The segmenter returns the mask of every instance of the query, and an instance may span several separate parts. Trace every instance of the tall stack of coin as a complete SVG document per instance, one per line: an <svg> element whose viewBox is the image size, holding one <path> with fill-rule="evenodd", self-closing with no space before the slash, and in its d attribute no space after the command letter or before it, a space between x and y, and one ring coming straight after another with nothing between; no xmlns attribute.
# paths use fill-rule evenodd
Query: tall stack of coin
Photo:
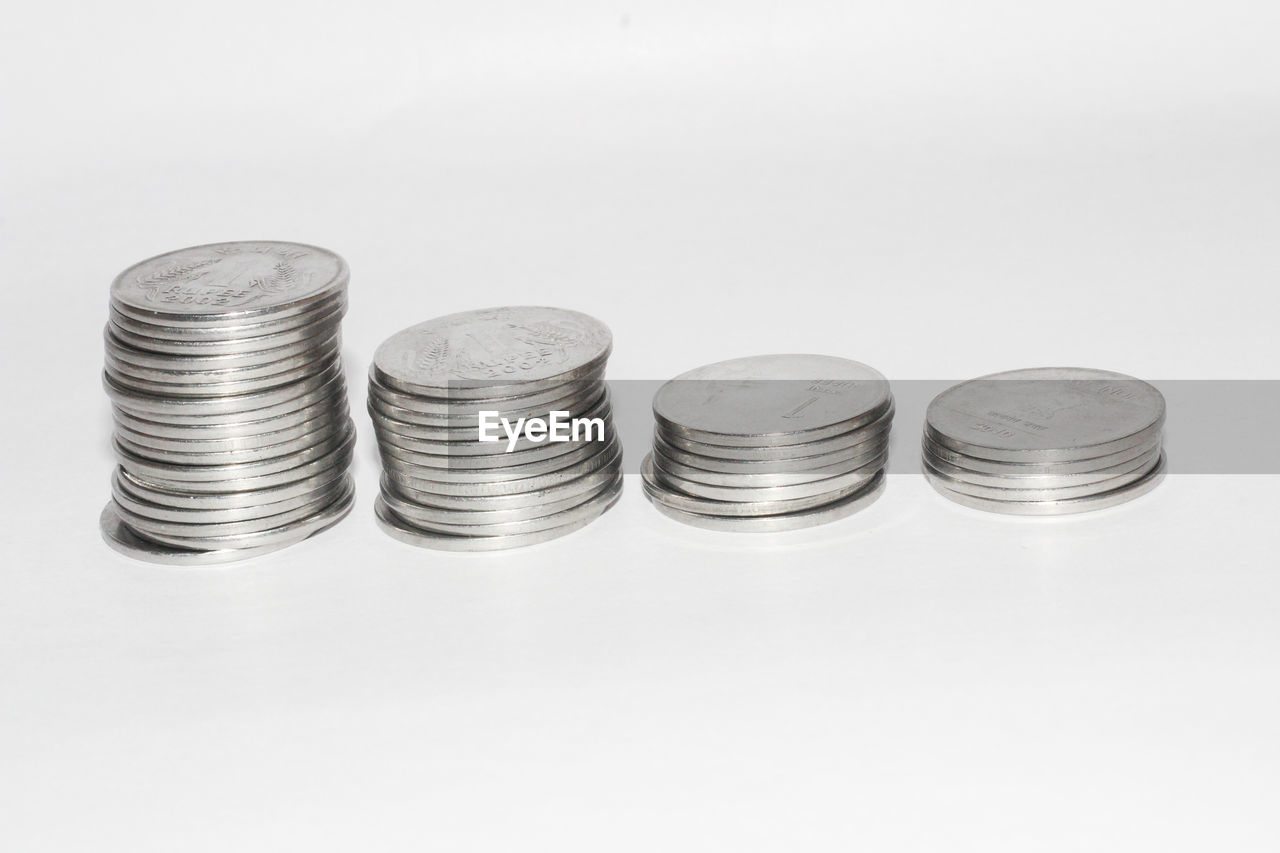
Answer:
<svg viewBox="0 0 1280 853"><path fill-rule="evenodd" d="M1162 429L1165 418L1165 401L1159 391L1146 382L1115 372L1078 368L1035 368L998 373L956 385L936 397L928 407L923 442L923 471L937 491L954 501L978 509L1016 515L1060 515L1104 508L1133 499L1154 487L1163 475Z"/></svg>
<svg viewBox="0 0 1280 853"><path fill-rule="evenodd" d="M478 551L512 548L555 539L585 525L614 505L622 489L621 448L615 433L604 374L613 339L607 327L592 317L573 311L542 307L507 307L453 314L416 325L393 335L377 349L370 372L368 408L374 424L384 469L375 515L386 533L404 542L441 550ZM554 417L560 420L564 440L551 440L539 432L519 428L537 418L550 425ZM481 440L481 414L486 412L487 435L498 440ZM566 433L575 419L580 429Z"/></svg>
<svg viewBox="0 0 1280 853"><path fill-rule="evenodd" d="M340 321L347 307L348 267L340 257L321 248L286 242L232 242L189 248L145 260L122 273L112 285L106 340L105 386L112 403L115 423L114 448L119 464L113 477L113 499L102 513L101 526L107 542L125 554L153 562L200 565L248 558L292 544L336 523L350 510L354 490L348 472L354 438L340 356Z"/></svg>
<svg viewBox="0 0 1280 853"><path fill-rule="evenodd" d="M814 526L848 516L874 501L883 489L888 440L895 407L888 382L878 371L855 361L819 355L766 355L721 362L689 371L664 384L654 397L653 408L656 424L653 450L641 467L646 496L659 511L677 520L711 530L778 531Z"/></svg>

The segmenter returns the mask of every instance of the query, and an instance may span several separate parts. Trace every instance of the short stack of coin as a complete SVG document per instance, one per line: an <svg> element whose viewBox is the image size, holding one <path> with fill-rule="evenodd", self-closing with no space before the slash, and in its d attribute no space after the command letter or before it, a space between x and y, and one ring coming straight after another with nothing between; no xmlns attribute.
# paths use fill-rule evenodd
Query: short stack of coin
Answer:
<svg viewBox="0 0 1280 853"><path fill-rule="evenodd" d="M708 529L769 532L811 527L851 515L874 501L883 490L889 434L895 408L888 381L877 370L851 360L817 355L766 355L726 361L692 370L664 384L654 397L653 408L656 424L653 450L641 467L646 496L660 512L684 523Z"/></svg>
<svg viewBox="0 0 1280 853"><path fill-rule="evenodd" d="M338 255L316 247L284 242L234 242L195 247L151 258L125 271L112 283L103 381L114 411L116 467L112 499L102 514L101 527L108 544L130 556L158 563L200 565L249 558L295 543L339 521L352 507L353 487L348 472L354 441L340 356L340 322L347 308L348 267Z"/></svg>
<svg viewBox="0 0 1280 853"><path fill-rule="evenodd" d="M457 551L486 551L513 548L551 540L583 527L615 504L622 489L621 447L616 436L604 374L613 339L607 327L592 317L573 311L542 307L505 307L449 315L402 330L379 346L370 371L368 407L374 424L384 470L375 513L382 528L396 539L428 548ZM520 418L579 418L595 420L596 431L580 431L578 440L553 442L522 434L512 448L503 429L487 431L499 441L481 441L480 413L488 411L491 424L504 417L514 430Z"/></svg>
<svg viewBox="0 0 1280 853"><path fill-rule="evenodd" d="M1036 368L999 373L956 385L934 398L927 411L923 443L923 472L939 493L960 504L987 511L1019 515L1060 515L1106 508L1145 494L1161 480L1165 463L1161 440L1166 404L1159 391L1146 382L1111 371L1076 368Z"/></svg>

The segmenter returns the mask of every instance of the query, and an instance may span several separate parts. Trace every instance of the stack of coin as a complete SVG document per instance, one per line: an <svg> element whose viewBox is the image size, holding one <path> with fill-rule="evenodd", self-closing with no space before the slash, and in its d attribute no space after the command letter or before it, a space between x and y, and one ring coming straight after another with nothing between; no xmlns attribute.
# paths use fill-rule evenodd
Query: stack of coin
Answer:
<svg viewBox="0 0 1280 853"><path fill-rule="evenodd" d="M1155 487L1163 473L1162 431L1166 404L1160 392L1146 382L1115 372L1078 368L1035 368L998 373L956 385L936 397L928 407L923 442L923 471L938 492L956 502L981 510L1018 515L1060 515L1104 508L1133 499Z"/></svg>
<svg viewBox="0 0 1280 853"><path fill-rule="evenodd" d="M195 247L155 257L128 269L112 283L103 381L112 403L115 423L114 448L119 464L113 477L113 498L101 516L105 540L119 551L151 562L200 565L248 558L292 544L334 524L350 510L354 490L348 472L354 440L340 356L340 322L347 306L348 267L338 255L315 247L285 242L234 242Z"/></svg>
<svg viewBox="0 0 1280 853"><path fill-rule="evenodd" d="M452 314L405 329L385 341L376 352L370 372L368 407L374 424L384 471L375 512L381 527L396 539L429 548L459 551L500 550L547 541L581 528L614 505L622 489L621 448L615 433L604 373L612 342L610 330L592 317L573 311L542 307L507 307ZM551 440L540 431L518 426L535 418L554 427L552 412L562 425L560 440ZM486 421L489 440L481 440L482 412ZM568 422L579 418L576 434Z"/></svg>
<svg viewBox="0 0 1280 853"><path fill-rule="evenodd" d="M641 464L645 493L659 511L681 522L710 529L772 532L813 526L848 516L874 501L883 489L888 440L895 407L888 382L878 371L855 361L819 355L766 355L726 361L692 370L664 384L654 397L653 408L656 424L653 451Z"/></svg>

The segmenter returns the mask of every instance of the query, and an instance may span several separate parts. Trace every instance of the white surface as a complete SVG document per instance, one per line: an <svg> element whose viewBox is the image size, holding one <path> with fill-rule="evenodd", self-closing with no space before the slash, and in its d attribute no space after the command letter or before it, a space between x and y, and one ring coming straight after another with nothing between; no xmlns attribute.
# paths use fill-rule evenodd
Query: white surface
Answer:
<svg viewBox="0 0 1280 853"><path fill-rule="evenodd" d="M1280 74L1275 3L1130 3L666 4L74 4L13 9L0 36L0 229L7 282L0 296L7 488L0 496L5 556L0 597L0 848L7 850L630 850L681 849L1076 850L1271 850L1280 777L1277 477L1174 477L1142 501L1095 516L1044 522L989 517L945 503L917 476L897 476L874 508L832 527L765 540L687 530L656 515L632 481L618 508L572 539L523 552L470 558L417 551L381 535L371 517L377 469L359 381L377 342L410 322L466 308L516 302L561 304L601 316L616 332L615 378L660 378L712 360L765 351L824 351L869 362L893 378L965 377L1017 366L1082 363L1157 378L1277 378ZM355 514L324 536L252 564L210 571L157 570L108 552L95 529L110 473L108 409L98 383L108 281L134 260L191 243L262 237L304 240L340 250L354 268L346 344L361 435ZM896 441L914 441L919 424L898 423Z"/></svg>

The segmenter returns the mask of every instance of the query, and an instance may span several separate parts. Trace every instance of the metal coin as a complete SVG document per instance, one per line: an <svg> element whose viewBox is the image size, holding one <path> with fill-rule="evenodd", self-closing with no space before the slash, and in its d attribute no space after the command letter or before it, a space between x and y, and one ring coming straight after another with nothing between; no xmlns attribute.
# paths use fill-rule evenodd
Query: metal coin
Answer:
<svg viewBox="0 0 1280 853"><path fill-rule="evenodd" d="M1091 485L1104 482L1143 467L1148 467L1157 460L1162 450L1158 442L1151 445L1140 454L1110 467L1096 469L1084 472L1049 475L1011 472L1007 474L996 474L974 470L954 464L937 456L930 445L923 449L925 463L942 475L964 482L976 485L1003 488L1025 488L1036 489ZM1030 467L1022 464L1022 468Z"/></svg>
<svg viewBox="0 0 1280 853"><path fill-rule="evenodd" d="M460 469L452 467L426 467L405 457L403 453L394 453L392 448L381 446L380 451L385 471L419 480L458 484L496 483L530 478L563 470L593 457L607 453L617 442L615 435L607 435L606 441L594 442L572 447L568 452L538 461L498 468Z"/></svg>
<svg viewBox="0 0 1280 853"><path fill-rule="evenodd" d="M404 522L430 532L470 536L491 536L529 533L570 523L580 516L591 514L593 505L603 496L607 498L622 488L622 476L620 472L612 479L586 494L535 507L487 512L443 510L425 507L397 498L394 493L383 492L380 497L390 510Z"/></svg>
<svg viewBox="0 0 1280 853"><path fill-rule="evenodd" d="M850 516L872 504L883 492L886 480L884 473L880 472L860 488L842 499L808 510L769 516L739 517L712 515L681 510L655 499L654 492L646 488L646 495L654 507L661 513L681 523L709 530L733 532L766 533L790 531L822 525Z"/></svg>
<svg viewBox="0 0 1280 853"><path fill-rule="evenodd" d="M311 431L288 437L275 444L263 445L256 448L209 451L198 451L187 449L176 450L152 447L147 443L134 441L117 427L115 442L132 456L155 463L172 466L188 466L203 470L220 466L254 464L294 457L299 452L328 440L336 439L346 432L354 431L354 423L349 419L326 418Z"/></svg>
<svg viewBox="0 0 1280 853"><path fill-rule="evenodd" d="M184 357L205 357L251 353L319 339L329 335L344 314L345 306L334 306L303 326L256 337L227 340L168 340L136 334L111 323L110 333L116 341L125 346L152 353L162 353Z"/></svg>
<svg viewBox="0 0 1280 853"><path fill-rule="evenodd" d="M340 384L327 394L284 414L271 414L260 419L239 419L227 421L204 419L195 423L165 423L146 418L141 418L113 406L113 415L116 421L131 430L159 439L208 441L224 439L254 438L266 434L272 434L321 417L329 417L340 420L348 415L345 399L345 386Z"/></svg>
<svg viewBox="0 0 1280 853"><path fill-rule="evenodd" d="M129 267L116 278L111 287L112 303L127 307L136 316L163 324L192 320L241 321L319 302L346 289L350 274L344 261L332 252L309 245L277 241L221 243L192 247L159 255Z"/></svg>
<svg viewBox="0 0 1280 853"><path fill-rule="evenodd" d="M820 466L865 453L867 449L887 442L893 414L892 408L885 416L875 422L857 430L817 441L791 445L780 445L769 448L751 448L720 446L698 443L664 433L659 426L655 428L654 444L671 458L708 469L748 474L753 471L795 471Z"/></svg>
<svg viewBox="0 0 1280 853"><path fill-rule="evenodd" d="M712 444L756 447L812 441L847 432L877 419L893 404L888 382L878 371L858 362L828 356L791 354L747 357L718 363L691 370L664 384L654 396L653 413L665 433Z"/></svg>
<svg viewBox="0 0 1280 853"><path fill-rule="evenodd" d="M113 477L112 497L121 509L157 521L168 521L189 524L211 524L225 522L237 522L277 515L301 507L324 502L325 496L334 496L339 492L343 480L351 476L342 472L338 472L318 487L279 501L218 509L199 508L186 506L178 508L151 501L130 491L120 476Z"/></svg>
<svg viewBox="0 0 1280 853"><path fill-rule="evenodd" d="M345 291L299 311L285 315L273 314L255 318L246 323L188 326L158 323L141 318L113 304L109 309L109 321L115 326L131 334L149 339L180 341L217 341L259 337L308 325L319 319L329 316L336 310L344 312L348 306Z"/></svg>
<svg viewBox="0 0 1280 853"><path fill-rule="evenodd" d="M371 413L391 421L390 425L405 424L433 431L435 435L450 435L462 440L475 440L479 410L468 413L463 411L450 415L429 414L411 410L384 400L371 390L367 403ZM561 398L548 405L543 404L530 407L502 410L485 410L495 412L495 416L503 418L513 422L522 417L544 417L551 411L566 411L577 413L595 406L608 392L602 382L579 390L571 397Z"/></svg>
<svg viewBox="0 0 1280 853"><path fill-rule="evenodd" d="M248 490L267 487L266 478L299 472L299 476L282 477L281 482L291 482L304 476L301 472L310 465L326 460L335 461L342 458L342 451L349 453L355 438L354 426L350 425L338 434L284 456L247 463L202 466L157 463L134 455L116 443L114 449L116 457L125 471L144 482L181 488L196 492L222 492Z"/></svg>
<svg viewBox="0 0 1280 853"><path fill-rule="evenodd" d="M375 415L371 415L380 428L378 434L380 442L401 449L448 458L467 457L496 457L507 460L506 464L536 458L519 455L528 451L545 449L547 441L536 442L522 435L514 442L514 450L512 443L504 433L499 432L501 440L491 442L479 442L477 436L478 430L474 427L471 435L463 440L444 440L423 438L399 433L395 426ZM606 395L591 409L573 416L593 420L604 422L606 432L612 431L612 410ZM593 435L599 430L592 430Z"/></svg>
<svg viewBox="0 0 1280 853"><path fill-rule="evenodd" d="M655 464L651 468L655 483L666 489L697 497L720 501L741 502L774 501L808 497L833 492L865 482L870 479L884 467L888 452L881 452L861 467L845 473L819 480L798 484L774 486L728 486L710 485L673 475Z"/></svg>
<svg viewBox="0 0 1280 853"><path fill-rule="evenodd" d="M197 399L186 398L180 399L142 395L116 387L104 375L104 384L114 407L142 418L163 423L199 425L229 420L258 420L294 411L320 399L326 398L340 386L346 388L340 364L335 364L321 372L282 389L223 398Z"/></svg>
<svg viewBox="0 0 1280 853"><path fill-rule="evenodd" d="M375 372L370 370L369 393L390 408L399 408L419 415L438 416L444 426L462 419L474 419L480 411L496 411L504 413L534 413L566 408L568 402L589 399L601 393L603 385L603 369L592 374L539 392L509 396L472 399L453 399L403 393L378 382Z"/></svg>
<svg viewBox="0 0 1280 853"><path fill-rule="evenodd" d="M564 536L584 527L603 514L615 504L621 493L620 488L608 498L595 501L591 505L592 513L561 526L529 533L503 536L462 536L427 532L408 524L393 514L380 496L375 502L375 515L380 527L391 537L408 544L439 550L466 552L480 552L513 549L547 542Z"/></svg>
<svg viewBox="0 0 1280 853"><path fill-rule="evenodd" d="M1139 464L1129 464L1129 469L1108 479L1084 484L1055 486L1043 488L1030 488L1015 486L994 486L977 484L950 476L927 461L922 462L926 471L939 483L954 492L994 500L1018 502L1043 501L1053 502L1086 497L1119 489L1142 477L1160 462L1162 455L1158 454L1150 459L1145 459Z"/></svg>
<svg viewBox="0 0 1280 853"><path fill-rule="evenodd" d="M408 394L422 394L449 399L484 398L531 394L600 372L613 346L611 333L600 321L579 312L556 308L522 306L497 308L453 314L415 325L392 336L374 352L373 371L378 383Z"/></svg>
<svg viewBox="0 0 1280 853"><path fill-rule="evenodd" d="M651 502L657 501L679 511L708 515L746 517L776 515L813 509L836 501L862 489L866 481L860 481L833 491L802 497L768 501L726 501L697 497L672 490L658 479L656 466L652 456L647 456L642 462L641 474L646 494Z"/></svg>
<svg viewBox="0 0 1280 853"><path fill-rule="evenodd" d="M132 532L121 518L114 503L108 503L100 516L100 529L107 544L120 553L135 559L157 564L179 566L209 566L244 560L264 555L304 540L329 528L345 517L350 510L352 502L330 504L306 525L295 528L291 536L282 536L269 543L255 546L208 550L169 546L147 540Z"/></svg>
<svg viewBox="0 0 1280 853"><path fill-rule="evenodd" d="M407 474L392 468L384 468L384 476L402 487L424 493L446 496L498 496L522 494L559 486L606 467L621 466L622 448L615 438L600 452L581 461L572 462L561 468L542 474L487 481L445 481L415 476L412 470Z"/></svg>
<svg viewBox="0 0 1280 853"><path fill-rule="evenodd" d="M861 469L868 463L885 455L885 442L871 442L867 450L860 454L835 461L830 464L796 471L755 472L745 473L739 472L727 473L685 464L668 457L656 442L652 454L655 466L671 476L708 485L730 487L753 486L778 486L803 484L822 480Z"/></svg>
<svg viewBox="0 0 1280 853"><path fill-rule="evenodd" d="M935 442L925 434L922 445L930 456L972 472L1002 476L1018 477L1029 476L1065 476L1088 473L1111 468L1149 453L1161 444L1160 435L1126 450L1095 457L1059 462L1012 462L984 459L959 453Z"/></svg>
<svg viewBox="0 0 1280 853"><path fill-rule="evenodd" d="M211 536L226 542L227 537L259 533L276 529L310 517L352 489L351 482L349 478L339 483L339 487L308 502L270 515L232 521L223 519L212 522L201 522L184 520L176 521L155 519L149 515L135 512L127 505L117 500L117 512L129 527L144 538L155 536L162 537L177 536L181 541Z"/></svg>
<svg viewBox="0 0 1280 853"><path fill-rule="evenodd" d="M610 465L561 483L524 492L500 495L452 495L416 490L395 482L384 475L381 481L382 492L416 504L426 509L484 512L498 512L535 507L581 496L610 481L620 474L620 466Z"/></svg>
<svg viewBox="0 0 1280 853"><path fill-rule="evenodd" d="M214 551L236 548L255 548L284 543L292 543L330 525L334 514L346 515L354 502L354 489L347 487L339 496L320 511L302 519L292 521L270 529L241 535L188 537L172 535L151 530L141 531L131 527L134 533L144 539L178 548L203 549Z"/></svg>
<svg viewBox="0 0 1280 853"><path fill-rule="evenodd" d="M346 468L341 466L325 466L308 476L292 481L255 489L243 489L235 492L215 493L195 493L142 480L117 467L114 486L139 500L181 510L227 510L252 508L293 499L325 488L346 474Z"/></svg>
<svg viewBox="0 0 1280 853"><path fill-rule="evenodd" d="M235 354L201 356L151 352L135 348L117 339L112 332L112 328L109 323L104 332L104 340L107 353L119 361L140 367L168 370L179 369L194 371L216 371L247 368L278 364L287 359L332 345L340 343L340 329L335 327L327 333L304 340L266 350Z"/></svg>
<svg viewBox="0 0 1280 853"><path fill-rule="evenodd" d="M968 456L1009 462L1058 462L1085 459L1126 450L1150 441L1161 430L1165 417L1165 403L1162 394L1149 384L1120 373L1082 368L1038 368L994 374L957 385L935 397L926 412L926 429L932 441Z"/></svg>
<svg viewBox="0 0 1280 853"><path fill-rule="evenodd" d="M990 499L961 493L949 488L945 480L925 469L925 476L937 492L950 500L970 508L1002 514L1032 516L1052 516L1086 512L1108 508L1132 500L1149 492L1163 479L1166 466L1166 459L1162 455L1158 463L1139 479L1113 490L1087 496L1063 500L1027 501L1011 501Z"/></svg>

